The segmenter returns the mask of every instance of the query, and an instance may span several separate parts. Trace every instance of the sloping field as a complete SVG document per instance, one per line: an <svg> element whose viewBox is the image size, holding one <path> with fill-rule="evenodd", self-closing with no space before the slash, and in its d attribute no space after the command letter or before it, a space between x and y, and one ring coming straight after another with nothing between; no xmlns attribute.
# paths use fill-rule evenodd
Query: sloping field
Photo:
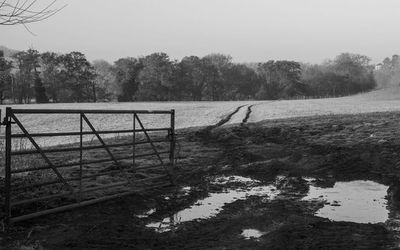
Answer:
<svg viewBox="0 0 400 250"><path fill-rule="evenodd" d="M295 117L319 115L342 114L352 114L374 112L400 111L400 88L392 88L373 91L368 93L345 97L337 98L318 99L298 100L285 100L255 104L252 109L252 112L248 121L251 122L255 122L270 119L274 119Z"/></svg>
<svg viewBox="0 0 400 250"><path fill-rule="evenodd" d="M255 122L269 119L273 119L319 115L340 114L351 114L373 112L400 111L400 88L392 88L373 91L366 94L337 98L298 100L258 101L205 102L146 102L124 103L87 103L51 104L10 105L14 108L59 109L107 109L114 110L118 109L141 110L176 110L176 129L182 128L213 125L231 113L235 112L225 124L241 123L248 116L247 122ZM19 119L23 122L29 132L46 132L79 131L79 115L19 115ZM132 115L87 115L97 129L132 129ZM169 115L139 115L147 128L164 127L169 127ZM41 142L47 145L77 142L79 138L60 138ZM5 106L1 106L3 116ZM87 136L84 140L91 140Z"/></svg>
<svg viewBox="0 0 400 250"><path fill-rule="evenodd" d="M225 115L235 109L239 106L255 102L247 101L241 102L145 102L123 103L68 103L46 104L12 105L7 106L18 109L95 109L118 110L167 110L176 109L176 128L183 128L195 126L203 126L212 124L219 121ZM63 127L70 127L73 118L68 116L62 115L55 120L48 115L23 115L22 121L28 126L39 130L53 127L59 129L58 125L63 125ZM97 119L103 119L99 125L111 128L115 126L120 127L132 122L132 116L117 120L100 117ZM149 120L144 117L153 115L139 115L147 122L146 125L151 125L163 121L166 117L158 116L160 120ZM3 116L6 105L1 107ZM114 114L112 118L116 118Z"/></svg>
<svg viewBox="0 0 400 250"><path fill-rule="evenodd" d="M13 108L30 109L103 109L116 110L120 109L135 110L166 110L175 109L176 115L176 129L197 126L205 126L217 123L221 119L228 114L234 111L237 107L258 102L252 102L244 101L242 102L157 102L117 103L81 103L59 104L42 104L20 105L9 105ZM32 115L22 114L16 115L30 133L39 132L64 132L79 131L79 115L53 115L41 115L36 114ZM96 129L132 129L132 115L116 114L111 115L97 114L87 115L87 116ZM139 116L146 128L169 127L170 123L170 119L169 115L140 114ZM71 143L76 142L80 139L77 136L68 138L67 137L38 140L39 143L46 146L63 143ZM21 132L13 126L13 133ZM2 109L2 115L4 117L5 107L3 104ZM84 140L90 140L90 136L86 136ZM84 130L89 130L88 126L84 126Z"/></svg>

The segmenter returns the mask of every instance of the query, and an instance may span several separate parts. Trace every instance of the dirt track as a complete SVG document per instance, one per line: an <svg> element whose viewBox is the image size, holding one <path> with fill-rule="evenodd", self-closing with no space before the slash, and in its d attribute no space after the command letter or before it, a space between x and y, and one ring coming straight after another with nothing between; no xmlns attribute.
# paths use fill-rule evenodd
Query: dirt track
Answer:
<svg viewBox="0 0 400 250"><path fill-rule="evenodd" d="M188 129L178 131L179 150L177 176L178 186L154 191L38 219L16 225L8 237L2 235L4 245L9 249L27 246L37 249L206 249L394 249L399 239L392 229L399 227L398 216L400 165L400 132L398 128L400 113L372 113L359 115L324 116L268 121L257 123L244 123L237 125L214 126L206 128ZM310 189L305 176L316 178L318 186L333 186L336 181L371 180L390 186L388 193L389 220L385 223L367 224L348 222L335 222L313 215L323 204L301 200ZM182 223L171 231L160 234L145 226L150 222L158 221L192 205L198 200L231 187L243 184L217 184L209 181L220 175L237 175L250 177L266 185L276 182L277 176L283 176L278 183L280 194L277 199L267 200L260 196L253 196L227 204L217 215L208 219ZM244 228L254 228L267 233L258 239L247 240L239 235ZM154 208L155 212L146 217L136 216ZM182 186L191 186L187 195L182 193Z"/></svg>

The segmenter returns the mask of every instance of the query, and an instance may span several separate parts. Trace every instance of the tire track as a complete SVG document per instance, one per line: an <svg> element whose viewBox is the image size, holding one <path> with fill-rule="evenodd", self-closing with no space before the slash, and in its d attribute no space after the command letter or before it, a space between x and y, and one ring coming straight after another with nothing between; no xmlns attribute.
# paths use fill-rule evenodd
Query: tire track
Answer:
<svg viewBox="0 0 400 250"><path fill-rule="evenodd" d="M238 113L241 108L247 105L242 105L238 107L232 112L218 122L217 124L210 126L208 126L212 128L210 129L213 129L217 127L219 127L230 121L233 116L237 113Z"/></svg>
<svg viewBox="0 0 400 250"><path fill-rule="evenodd" d="M237 113L238 113L241 108L247 105L248 104L239 106L232 112L227 115L218 122L216 124L208 126L205 128L197 132L196 134L200 136L208 136L212 130L223 125L231 120L232 117Z"/></svg>
<svg viewBox="0 0 400 250"><path fill-rule="evenodd" d="M256 104L252 104L251 106L250 104L247 108L246 116L245 117L242 121L242 125L246 123L247 123L247 122L250 117L252 111L252 107Z"/></svg>
<svg viewBox="0 0 400 250"><path fill-rule="evenodd" d="M241 125L245 125L248 121L250 118L251 112L252 114L252 109L254 106L263 104L268 103L276 102L275 100L273 101L269 101L253 104L248 106L247 109L246 115L244 119L242 121Z"/></svg>
<svg viewBox="0 0 400 250"><path fill-rule="evenodd" d="M242 120L240 124L242 126L246 124L250 118L252 112L252 108L256 105L263 104L261 103L257 103L255 104L250 104L252 105L246 104L238 106L234 111L233 111L227 115L215 124L213 125L208 126L201 130L196 133L198 135L204 136L209 135L212 130L225 124L229 122L235 114L237 114L243 107L247 106L247 111L245 116ZM273 101L268 101L268 103L271 102Z"/></svg>

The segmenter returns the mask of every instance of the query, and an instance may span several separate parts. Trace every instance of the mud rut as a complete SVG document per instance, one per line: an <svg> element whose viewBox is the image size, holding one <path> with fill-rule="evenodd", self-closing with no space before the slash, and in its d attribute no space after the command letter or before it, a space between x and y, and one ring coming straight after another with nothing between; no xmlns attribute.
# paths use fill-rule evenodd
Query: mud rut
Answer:
<svg viewBox="0 0 400 250"><path fill-rule="evenodd" d="M247 105L242 105L238 107L234 110L234 111L230 113L223 118L217 123L214 125L209 126L205 129L211 130L215 128L219 127L225 124L230 121L233 116L240 111L240 109L246 106Z"/></svg>
<svg viewBox="0 0 400 250"><path fill-rule="evenodd" d="M247 123L247 122L250 117L252 111L252 107L255 105L253 104L254 105L249 105L247 108L246 116L243 118L242 123L242 124Z"/></svg>
<svg viewBox="0 0 400 250"><path fill-rule="evenodd" d="M204 129L205 131L209 131L216 128L220 127L224 125L230 121L234 115L236 115L242 108L246 108L247 110L245 115L241 120L240 126L241 125L243 125L247 123L250 118L252 111L253 106L258 105L260 104L254 104L248 105L250 104L244 104L246 105L241 105L236 108L235 110L228 114L215 124L209 126Z"/></svg>

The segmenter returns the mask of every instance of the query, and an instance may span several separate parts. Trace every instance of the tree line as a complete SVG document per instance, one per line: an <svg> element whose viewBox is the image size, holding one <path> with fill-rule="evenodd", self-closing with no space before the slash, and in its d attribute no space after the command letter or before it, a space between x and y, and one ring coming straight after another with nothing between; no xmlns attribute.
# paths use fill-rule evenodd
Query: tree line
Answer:
<svg viewBox="0 0 400 250"><path fill-rule="evenodd" d="M378 87L383 88L385 88L395 86L400 86L400 56L398 55L393 55L392 58L387 57L382 61L384 62L380 63L376 66L375 75Z"/></svg>
<svg viewBox="0 0 400 250"><path fill-rule="evenodd" d="M89 62L83 53L77 52L62 54L51 52L40 53L32 48L14 54L10 59L4 57L0 51L0 102L6 101L16 103L79 102L116 101L122 102L139 101L198 101L247 100L254 99L258 100L287 99L303 96L337 96L348 95L369 90L375 87L374 68L370 63L370 59L363 55L344 53L331 60L315 65L286 60L247 64L233 62L232 57L224 54L211 54L203 57L193 56L184 57L180 60L171 60L166 53L155 53L138 58L130 57L121 58L111 64L103 60Z"/></svg>

